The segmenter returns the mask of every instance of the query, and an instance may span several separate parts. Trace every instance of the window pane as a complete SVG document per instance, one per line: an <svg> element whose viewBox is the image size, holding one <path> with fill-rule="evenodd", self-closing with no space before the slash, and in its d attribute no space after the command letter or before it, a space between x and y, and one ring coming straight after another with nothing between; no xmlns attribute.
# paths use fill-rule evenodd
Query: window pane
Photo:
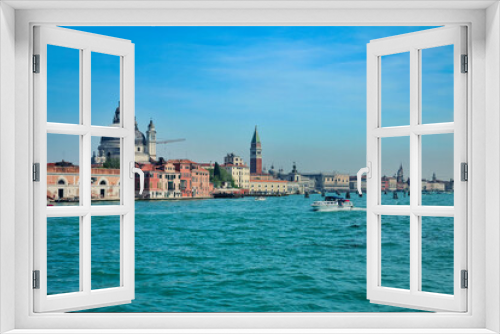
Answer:
<svg viewBox="0 0 500 334"><path fill-rule="evenodd" d="M383 127L410 125L410 55L408 51L404 53L384 56L381 57L381 119Z"/></svg>
<svg viewBox="0 0 500 334"><path fill-rule="evenodd" d="M80 59L80 50L51 45L47 45L47 122L79 124L80 120Z"/></svg>
<svg viewBox="0 0 500 334"><path fill-rule="evenodd" d="M409 205L409 188L408 175L410 174L409 165L409 160L410 144L409 137L393 137L389 138L381 138L381 149L382 153L381 158L381 205Z"/></svg>
<svg viewBox="0 0 500 334"><path fill-rule="evenodd" d="M421 217L422 255L422 291L441 293L454 295L454 218L450 217Z"/></svg>
<svg viewBox="0 0 500 334"><path fill-rule="evenodd" d="M50 218L47 218L47 295L74 292L80 291L79 270L79 253L80 217L66 217Z"/></svg>
<svg viewBox="0 0 500 334"><path fill-rule="evenodd" d="M91 175L91 193L92 205L106 205L111 204L116 205L120 203L120 184L121 138L109 137L92 137L91 142L93 151Z"/></svg>
<svg viewBox="0 0 500 334"><path fill-rule="evenodd" d="M381 216L381 252L382 262L381 269L381 285L385 287L408 289L410 288L410 218L407 216Z"/></svg>
<svg viewBox="0 0 500 334"><path fill-rule="evenodd" d="M430 123L453 122L454 118L454 49L453 45L445 46L421 50L421 57L422 75L421 79L422 99L422 123Z"/></svg>
<svg viewBox="0 0 500 334"><path fill-rule="evenodd" d="M120 228L121 222L120 216L93 216L91 219L91 227L92 279L91 284L93 289L98 289L116 287L120 287Z"/></svg>
<svg viewBox="0 0 500 334"><path fill-rule="evenodd" d="M454 206L454 168L453 164L454 152L454 134L439 134L437 135L426 135L421 137L422 149L422 205L450 206Z"/></svg>
<svg viewBox="0 0 500 334"><path fill-rule="evenodd" d="M111 125L120 126L120 119L119 114L115 113L115 117L110 118L110 111L115 109L119 106L120 96L120 57L118 56L92 52L91 57L91 121L92 125L107 126Z"/></svg>
<svg viewBox="0 0 500 334"><path fill-rule="evenodd" d="M47 206L62 205L79 205L79 181L80 177L79 166L79 136L75 135L47 134Z"/></svg>

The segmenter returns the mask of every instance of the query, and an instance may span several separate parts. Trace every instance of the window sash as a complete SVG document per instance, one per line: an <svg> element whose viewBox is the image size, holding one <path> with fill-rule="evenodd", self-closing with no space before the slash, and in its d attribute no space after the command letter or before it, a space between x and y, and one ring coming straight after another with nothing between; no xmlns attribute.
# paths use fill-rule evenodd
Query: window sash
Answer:
<svg viewBox="0 0 500 334"><path fill-rule="evenodd" d="M40 54L40 72L34 74L34 161L40 163L40 181L34 184L34 270L40 270L40 288L33 290L35 312L69 311L130 302L134 297L134 176L129 174L134 162L135 125L134 120L134 67L134 48L131 42L67 29L39 26L34 28L34 54ZM47 45L53 45L80 50L80 112L80 124L47 123ZM71 217L79 217L79 276L80 286L78 292L47 295L47 217ZM46 207L47 181L47 135L49 134L79 135L79 180L79 206L55 207ZM120 75L121 127L91 126L91 52L98 52L120 56ZM120 215L120 286L115 288L91 290L91 216L108 216ZM91 206L91 139L93 135L121 138L120 177L120 204L109 206Z"/></svg>
<svg viewBox="0 0 500 334"><path fill-rule="evenodd" d="M467 270L467 190L466 183L460 181L460 164L467 161L466 117L467 103L467 76L461 73L461 54L467 54L466 43L466 28L458 26L433 29L371 41L367 47L367 161L372 167L372 177L367 179L367 295L371 302L415 309L465 312L467 308L467 289L462 289L460 278L461 270ZM421 218L424 216L454 217L454 296L421 291ZM454 122L448 123L421 124L421 50L454 44ZM422 206L420 202L421 192L421 135L439 134L454 133L454 207ZM381 127L381 56L395 54L409 51L410 57L410 126ZM397 215L410 216L410 290L391 288L381 286L382 251L381 246L381 215ZM381 139L389 137L410 137L410 180L418 180L410 183L410 205L404 206L381 205Z"/></svg>

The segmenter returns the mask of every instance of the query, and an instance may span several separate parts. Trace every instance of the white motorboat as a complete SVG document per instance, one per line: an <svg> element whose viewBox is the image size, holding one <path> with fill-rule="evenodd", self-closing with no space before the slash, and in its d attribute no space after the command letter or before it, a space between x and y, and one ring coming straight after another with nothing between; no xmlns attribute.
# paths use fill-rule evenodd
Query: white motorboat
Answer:
<svg viewBox="0 0 500 334"><path fill-rule="evenodd" d="M266 199L266 198L262 196L257 196L259 197L255 197L255 201L265 201Z"/></svg>
<svg viewBox="0 0 500 334"><path fill-rule="evenodd" d="M351 211L354 207L353 203L350 200L335 196L326 196L323 201L316 201L311 204L314 211L324 212L341 211Z"/></svg>

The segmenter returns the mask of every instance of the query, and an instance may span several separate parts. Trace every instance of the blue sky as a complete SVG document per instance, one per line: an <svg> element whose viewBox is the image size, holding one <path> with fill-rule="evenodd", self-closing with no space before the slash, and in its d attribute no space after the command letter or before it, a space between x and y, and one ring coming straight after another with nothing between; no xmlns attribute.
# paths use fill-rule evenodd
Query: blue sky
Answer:
<svg viewBox="0 0 500 334"><path fill-rule="evenodd" d="M79 27L75 29L132 40L136 48L136 114L140 130L145 132L150 119L154 119L159 139L187 138L185 142L169 144L158 148L159 154L168 158L189 158L198 162L221 161L227 152L235 152L249 163L249 149L254 127L258 126L263 148L264 165L289 170L295 160L300 171L334 171L354 173L366 163L366 44L371 40L421 30L429 27ZM423 122L452 121L453 87L450 58L452 46L423 51ZM54 50L52 61L49 49L49 121L78 122L78 54L73 51ZM409 60L406 54L385 57L382 61L382 122L384 126L407 125L409 118ZM119 64L116 56L92 54L92 120L95 125L110 125L119 97ZM424 177L430 177L435 170L440 178L451 178L450 139L442 137L425 140L435 143L424 150ZM408 153L402 144L392 144L384 145L384 174L393 175L401 163L408 167ZM54 154L49 159L58 159L64 150L65 160L77 159L74 150L64 147L70 140L53 142ZM92 142L97 146L98 138Z"/></svg>

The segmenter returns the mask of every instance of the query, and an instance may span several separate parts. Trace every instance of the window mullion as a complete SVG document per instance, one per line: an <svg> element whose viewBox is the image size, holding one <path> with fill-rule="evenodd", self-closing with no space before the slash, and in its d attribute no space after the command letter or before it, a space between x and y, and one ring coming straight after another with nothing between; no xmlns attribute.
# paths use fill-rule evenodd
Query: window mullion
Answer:
<svg viewBox="0 0 500 334"><path fill-rule="evenodd" d="M421 243L419 229L419 217L412 211L418 206L419 198L419 188L420 160L420 137L415 132L415 128L418 126L420 118L419 114L420 104L420 51L414 48L410 50L410 126L411 130L410 135L410 223L410 292L415 293L419 290L421 274L420 261L420 255Z"/></svg>
<svg viewBox="0 0 500 334"><path fill-rule="evenodd" d="M81 156L80 160L81 164L80 168L81 174L80 185L81 203L87 213L81 218L82 227L80 237L80 279L82 290L86 293L90 293L91 289L91 217L90 213L91 201L91 136L90 128L91 124L91 52L87 47L81 51L80 70L80 116L82 125L86 127L87 131L82 137Z"/></svg>

